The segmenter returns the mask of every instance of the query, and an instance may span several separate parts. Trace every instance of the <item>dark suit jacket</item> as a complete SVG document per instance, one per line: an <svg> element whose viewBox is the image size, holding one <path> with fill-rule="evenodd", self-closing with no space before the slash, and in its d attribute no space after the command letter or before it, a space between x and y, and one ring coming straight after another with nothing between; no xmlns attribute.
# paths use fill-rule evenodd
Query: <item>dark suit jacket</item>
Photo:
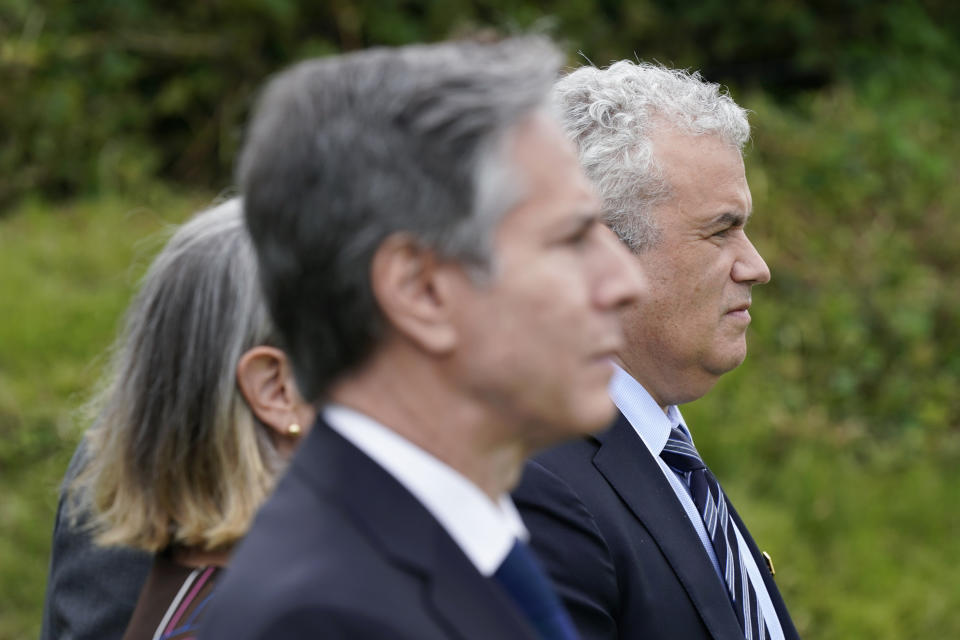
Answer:
<svg viewBox="0 0 960 640"><path fill-rule="evenodd" d="M300 448L271 499L262 508L249 534L238 548L204 618L199 635L200 640L230 640L320 638L411 639L535 640L536 634L497 584L481 575L431 514L386 471L320 420Z"/></svg>
<svg viewBox="0 0 960 640"><path fill-rule="evenodd" d="M579 440L548 450L528 463L514 499L531 534L531 544L553 579L584 640L603 639L744 640L726 592L684 510L656 461L627 420L621 414L612 428L595 437ZM757 564L788 639L799 637L776 586L757 547L739 516L730 510Z"/></svg>
<svg viewBox="0 0 960 640"><path fill-rule="evenodd" d="M153 559L149 553L125 548L105 548L94 545L89 535L82 527L82 523L72 527L65 511L65 492L62 488L54 528L48 582L45 596L41 640L118 640L122 637ZM85 453L84 443L80 443L70 463L64 481L64 488L72 481L80 470Z"/></svg>

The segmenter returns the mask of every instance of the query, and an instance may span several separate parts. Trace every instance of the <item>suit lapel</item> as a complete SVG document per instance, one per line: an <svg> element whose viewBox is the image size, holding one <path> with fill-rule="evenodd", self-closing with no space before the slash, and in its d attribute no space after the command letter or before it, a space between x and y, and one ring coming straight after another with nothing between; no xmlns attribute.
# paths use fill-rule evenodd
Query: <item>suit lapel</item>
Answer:
<svg viewBox="0 0 960 640"><path fill-rule="evenodd" d="M725 590L683 508L658 464L622 413L613 427L599 436L601 445L593 460L596 467L654 539L713 636L718 640L742 635L736 618Z"/></svg>
<svg viewBox="0 0 960 640"><path fill-rule="evenodd" d="M445 534L437 538L434 558L437 565L445 568L441 571L433 571L429 587L431 601L439 617L443 618L447 626L457 637L483 639L493 638L515 640L535 640L538 636L500 587L491 579L482 577L464 555Z"/></svg>
<svg viewBox="0 0 960 640"><path fill-rule="evenodd" d="M369 536L394 566L417 576L424 581L430 609L450 637L469 639L503 638L509 640L535 640L535 633L493 581L481 575L449 535L421 503L385 470L319 419L295 458L291 472L301 472L309 484L326 498L338 503Z"/></svg>

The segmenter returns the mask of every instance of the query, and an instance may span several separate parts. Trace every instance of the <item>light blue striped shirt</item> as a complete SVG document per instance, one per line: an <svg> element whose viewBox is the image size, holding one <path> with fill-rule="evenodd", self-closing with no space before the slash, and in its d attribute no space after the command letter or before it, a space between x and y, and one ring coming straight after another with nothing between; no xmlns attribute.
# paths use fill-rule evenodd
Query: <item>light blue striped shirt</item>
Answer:
<svg viewBox="0 0 960 640"><path fill-rule="evenodd" d="M660 467L685 511L702 544L714 568L719 581L726 589L713 546L706 531L703 521L692 499L687 485L682 476L669 467L660 455L669 437L671 429L676 426L691 435L678 408L671 404L665 413L643 386L617 365L609 385L609 393L615 404L634 429ZM741 562L748 573L757 595L758 601L769 631L771 640L784 640L780 623L752 554L740 553ZM739 548L744 551L748 547L735 523L732 523L737 536Z"/></svg>

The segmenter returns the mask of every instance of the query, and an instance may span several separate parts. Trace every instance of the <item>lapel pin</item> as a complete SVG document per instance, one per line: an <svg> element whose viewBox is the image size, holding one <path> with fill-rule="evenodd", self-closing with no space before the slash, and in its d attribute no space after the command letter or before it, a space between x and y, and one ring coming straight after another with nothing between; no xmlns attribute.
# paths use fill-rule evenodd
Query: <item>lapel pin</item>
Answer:
<svg viewBox="0 0 960 640"><path fill-rule="evenodd" d="M762 551L761 553L763 557L770 572L771 576L775 576L776 572L774 566L771 556L765 551Z"/></svg>

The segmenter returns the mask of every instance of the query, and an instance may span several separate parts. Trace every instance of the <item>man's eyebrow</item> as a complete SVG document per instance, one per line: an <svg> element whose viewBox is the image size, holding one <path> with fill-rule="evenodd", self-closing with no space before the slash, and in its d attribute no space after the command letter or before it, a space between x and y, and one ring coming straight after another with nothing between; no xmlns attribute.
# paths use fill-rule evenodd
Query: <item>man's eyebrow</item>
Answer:
<svg viewBox="0 0 960 640"><path fill-rule="evenodd" d="M583 226L589 226L595 224L603 224L603 218L601 210L592 208L582 210L579 214L579 224Z"/></svg>
<svg viewBox="0 0 960 640"><path fill-rule="evenodd" d="M578 211L575 215L571 217L563 227L567 231L571 232L584 230L592 225L602 223L602 217L600 212L591 208L587 208Z"/></svg>
<svg viewBox="0 0 960 640"><path fill-rule="evenodd" d="M725 212L714 218L709 221L707 226L712 227L741 227L746 224L750 217L749 213L746 214L730 212Z"/></svg>

